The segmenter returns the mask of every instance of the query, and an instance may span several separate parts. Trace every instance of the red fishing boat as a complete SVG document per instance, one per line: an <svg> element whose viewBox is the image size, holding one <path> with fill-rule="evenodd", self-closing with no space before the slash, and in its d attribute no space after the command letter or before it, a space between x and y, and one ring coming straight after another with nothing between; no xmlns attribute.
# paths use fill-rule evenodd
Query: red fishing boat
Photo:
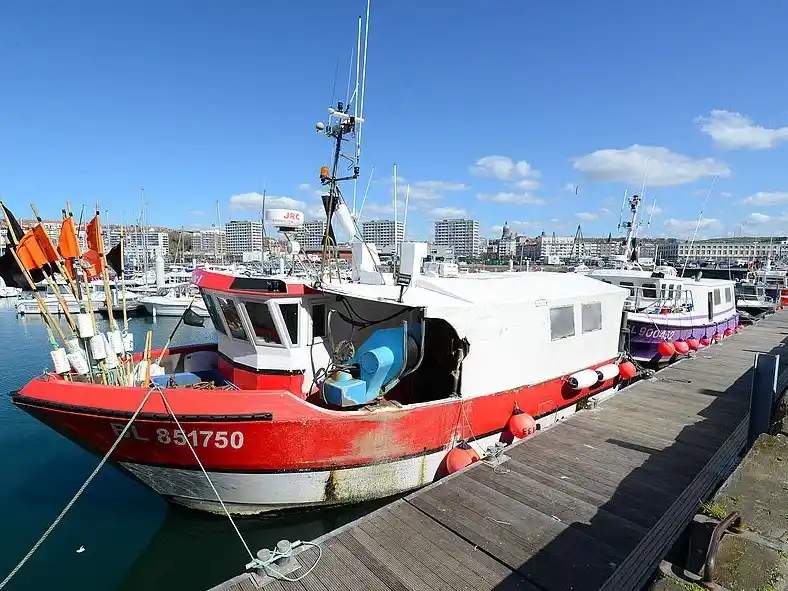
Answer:
<svg viewBox="0 0 788 591"><path fill-rule="evenodd" d="M340 103L318 128L336 142L334 167L321 169L327 224L326 245L334 240L332 224L336 219L353 238L353 280L342 282L335 276L328 252L307 281L284 277L239 277L200 269L193 276L217 333L217 344L179 348L159 353L135 354L133 378L125 385L104 385L66 368L34 378L13 396L14 404L83 447L103 456L121 438L111 457L115 464L170 501L196 509L237 514L253 514L286 508L330 505L383 497L420 487L483 456L495 456L505 445L574 411L578 402L615 385L619 379L622 310L629 291L579 274L527 273L470 274L451 277L422 273L427 244L403 242L395 273L383 273L374 245L363 243L340 190L337 172L342 142L354 136L363 118ZM289 237L292 253L299 253L291 232L304 220L301 213L277 210L266 216ZM355 162L350 180L360 174Z"/></svg>

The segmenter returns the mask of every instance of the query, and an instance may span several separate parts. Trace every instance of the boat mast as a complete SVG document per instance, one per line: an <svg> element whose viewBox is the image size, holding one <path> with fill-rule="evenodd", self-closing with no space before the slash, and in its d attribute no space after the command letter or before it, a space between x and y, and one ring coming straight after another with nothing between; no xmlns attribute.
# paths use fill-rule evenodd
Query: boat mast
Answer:
<svg viewBox="0 0 788 591"><path fill-rule="evenodd" d="M641 200L639 195L635 194L629 199L631 215L631 219L622 223L619 228L626 228L627 232L624 256L626 261L632 261L636 262L636 247L637 232L639 225L637 218Z"/></svg>

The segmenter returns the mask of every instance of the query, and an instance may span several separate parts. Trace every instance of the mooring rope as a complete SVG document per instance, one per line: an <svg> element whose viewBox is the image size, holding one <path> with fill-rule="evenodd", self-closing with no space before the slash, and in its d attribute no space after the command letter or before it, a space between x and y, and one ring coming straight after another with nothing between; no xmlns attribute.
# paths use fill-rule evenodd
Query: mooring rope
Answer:
<svg viewBox="0 0 788 591"><path fill-rule="evenodd" d="M156 388L152 386L145 395L137 408L114 442L93 471L61 512L29 551L0 584L0 589L4 588L34 554L62 520L110 457L126 434L131 426L138 416Z"/></svg>

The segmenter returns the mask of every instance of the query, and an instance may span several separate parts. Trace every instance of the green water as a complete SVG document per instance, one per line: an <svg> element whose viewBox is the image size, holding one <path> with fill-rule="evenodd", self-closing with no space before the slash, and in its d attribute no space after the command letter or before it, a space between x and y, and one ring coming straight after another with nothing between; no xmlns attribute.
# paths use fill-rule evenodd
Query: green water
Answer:
<svg viewBox="0 0 788 591"><path fill-rule="evenodd" d="M241 572L248 558L226 518L211 516L169 506L155 494L110 465L105 466L71 511L6 589L12 590L55 589L59 591L120 589L131 591L154 589L183 590L204 589ZM7 393L22 386L50 364L48 336L40 317L17 317L11 300L0 300L0 581L4 578L42 534L96 466L98 459L13 406ZM301 513L265 519L242 519L237 523L253 551L263 547L271 547L280 539L312 539L374 508L368 505L347 509ZM147 330L153 330L153 347L163 346L178 319L141 317L129 320L137 348L143 344ZM216 341L212 328L180 327L173 345Z"/></svg>

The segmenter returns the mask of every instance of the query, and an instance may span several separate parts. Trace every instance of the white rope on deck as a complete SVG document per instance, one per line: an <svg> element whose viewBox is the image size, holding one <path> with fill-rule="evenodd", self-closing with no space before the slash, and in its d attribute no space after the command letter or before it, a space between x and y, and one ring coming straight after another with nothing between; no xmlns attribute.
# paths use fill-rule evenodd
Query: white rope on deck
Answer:
<svg viewBox="0 0 788 591"><path fill-rule="evenodd" d="M0 589L4 588L34 554L61 521L76 502L95 477L125 436L132 424L136 419L149 399L156 387L151 387L147 392L139 405L112 445L103 457L100 462L53 522L29 551L0 584Z"/></svg>

